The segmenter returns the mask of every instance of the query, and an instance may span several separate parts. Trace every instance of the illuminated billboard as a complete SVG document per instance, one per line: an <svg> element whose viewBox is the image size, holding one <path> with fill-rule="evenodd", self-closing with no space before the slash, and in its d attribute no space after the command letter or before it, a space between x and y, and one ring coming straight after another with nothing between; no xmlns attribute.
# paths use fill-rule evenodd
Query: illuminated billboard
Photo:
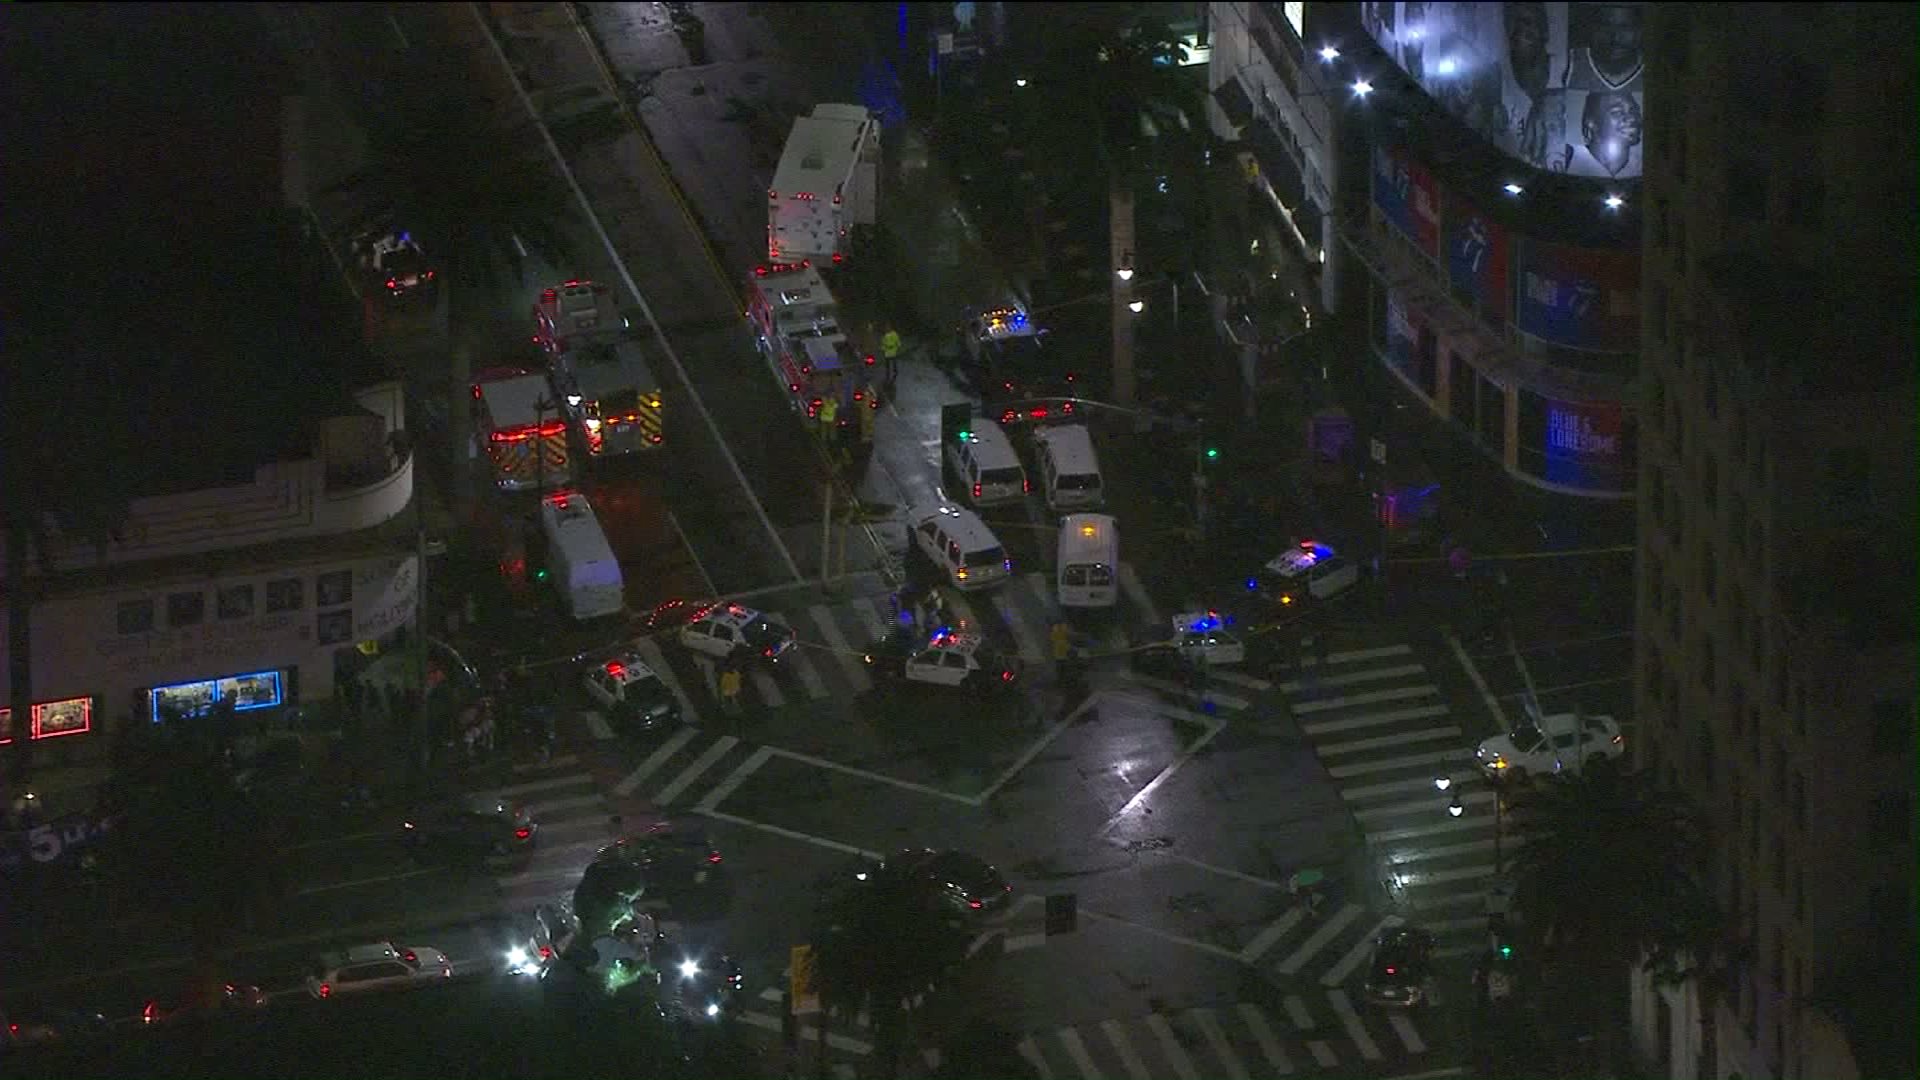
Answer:
<svg viewBox="0 0 1920 1080"><path fill-rule="evenodd" d="M1487 138L1501 151L1539 169L1588 177L1628 179L1640 177L1644 120L1643 69L1643 4L1636 2L1427 2L1361 3L1364 28L1386 54L1447 111Z"/></svg>
<svg viewBox="0 0 1920 1080"><path fill-rule="evenodd" d="M1638 348L1640 330L1638 253L1573 247L1527 238L1519 242L1515 322L1519 330L1547 342L1585 351L1625 353Z"/></svg>

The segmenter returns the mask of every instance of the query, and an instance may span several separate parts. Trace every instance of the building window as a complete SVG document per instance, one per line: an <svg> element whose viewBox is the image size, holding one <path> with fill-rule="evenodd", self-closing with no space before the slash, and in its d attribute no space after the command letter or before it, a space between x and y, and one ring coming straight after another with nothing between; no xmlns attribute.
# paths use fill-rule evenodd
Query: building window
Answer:
<svg viewBox="0 0 1920 1080"><path fill-rule="evenodd" d="M1760 837L1762 830L1762 817L1757 800L1750 800L1748 806L1748 859L1757 864L1761 852Z"/></svg>
<svg viewBox="0 0 1920 1080"><path fill-rule="evenodd" d="M116 610L116 624L118 632L123 635L146 633L154 628L155 606L153 598L142 598L136 600L122 601L118 603Z"/></svg>
<svg viewBox="0 0 1920 1080"><path fill-rule="evenodd" d="M1761 222L1766 221L1769 178L1766 166L1755 158L1736 158L1728 162L1725 178L1726 186L1725 211L1729 217L1748 221Z"/></svg>
<svg viewBox="0 0 1920 1080"><path fill-rule="evenodd" d="M1805 775L1797 771L1792 776L1792 790L1791 811L1795 829L1805 831L1806 825L1807 797Z"/></svg>
<svg viewBox="0 0 1920 1080"><path fill-rule="evenodd" d="M316 606L326 608L352 603L352 570L339 570L318 575L316 585Z"/></svg>
<svg viewBox="0 0 1920 1080"><path fill-rule="evenodd" d="M222 620L229 620L249 618L254 614L254 588L252 584L235 585L217 589L216 599L217 615Z"/></svg>
<svg viewBox="0 0 1920 1080"><path fill-rule="evenodd" d="M1875 797L1871 802L1870 827L1871 836L1876 842L1889 845L1906 845L1910 836L1911 796L1906 793L1886 793Z"/></svg>
<svg viewBox="0 0 1920 1080"><path fill-rule="evenodd" d="M1871 742L1873 753L1880 755L1910 753L1913 748L1915 725L1911 702L1897 699L1881 699L1873 703L1871 712L1872 722Z"/></svg>
<svg viewBox="0 0 1920 1080"><path fill-rule="evenodd" d="M303 606L304 596L304 580L300 578L289 578L268 581L265 586L265 610L269 613L275 613L301 610Z"/></svg>
<svg viewBox="0 0 1920 1080"><path fill-rule="evenodd" d="M181 627L195 625L203 621L205 605L205 592L183 592L170 594L167 601L168 621L169 627Z"/></svg>

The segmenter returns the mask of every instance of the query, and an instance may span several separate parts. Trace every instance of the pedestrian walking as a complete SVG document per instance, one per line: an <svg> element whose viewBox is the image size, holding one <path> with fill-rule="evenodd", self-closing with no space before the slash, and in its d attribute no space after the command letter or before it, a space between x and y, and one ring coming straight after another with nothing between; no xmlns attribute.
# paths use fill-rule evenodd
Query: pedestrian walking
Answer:
<svg viewBox="0 0 1920 1080"><path fill-rule="evenodd" d="M890 326L882 336L881 345L885 368L886 386L890 394L897 380L899 358L903 345L902 337Z"/></svg>
<svg viewBox="0 0 1920 1080"><path fill-rule="evenodd" d="M737 664L730 661L719 675L719 692L724 712L730 716L740 715L741 707L739 702L742 680L741 673Z"/></svg>

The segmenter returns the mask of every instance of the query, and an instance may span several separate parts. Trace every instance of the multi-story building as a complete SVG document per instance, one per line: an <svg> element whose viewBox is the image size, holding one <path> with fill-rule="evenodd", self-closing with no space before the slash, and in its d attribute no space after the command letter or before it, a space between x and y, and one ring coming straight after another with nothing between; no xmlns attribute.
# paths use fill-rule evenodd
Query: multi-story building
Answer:
<svg viewBox="0 0 1920 1080"><path fill-rule="evenodd" d="M1246 144L1249 177L1319 275L1324 310L1362 326L1376 361L1437 417L1456 426L1512 475L1535 486L1571 494L1615 498L1632 494L1637 422L1632 390L1638 344L1641 133L1643 122L1641 10L1638 4L1218 3L1211 5L1211 121L1217 135Z"/></svg>
<svg viewBox="0 0 1920 1080"><path fill-rule="evenodd" d="M1722 993L1638 983L1633 1002L1636 1043L1662 1076L1818 1078L1913 1075L1915 856L1913 830L1916 664L1915 284L1916 180L1915 11L1901 4L1648 5L1645 279L1638 561L1637 758L1669 788L1691 793L1710 818L1712 884L1749 956Z"/></svg>

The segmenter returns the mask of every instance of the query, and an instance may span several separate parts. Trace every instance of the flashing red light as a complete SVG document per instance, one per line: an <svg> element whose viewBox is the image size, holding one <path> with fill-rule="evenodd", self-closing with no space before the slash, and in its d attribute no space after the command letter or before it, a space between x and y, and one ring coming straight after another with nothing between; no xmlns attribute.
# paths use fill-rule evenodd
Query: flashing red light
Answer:
<svg viewBox="0 0 1920 1080"><path fill-rule="evenodd" d="M482 398L482 391L479 384L474 384L471 388L472 395L476 400Z"/></svg>
<svg viewBox="0 0 1920 1080"><path fill-rule="evenodd" d="M497 443L526 441L537 437L546 438L564 434L566 424L562 421L550 421L539 425L523 425L510 429L498 430L491 433L490 440Z"/></svg>
<svg viewBox="0 0 1920 1080"><path fill-rule="evenodd" d="M1023 476L1023 493L1030 493L1031 487L1030 479L1028 479Z"/></svg>
<svg viewBox="0 0 1920 1080"><path fill-rule="evenodd" d="M836 193L832 199L833 204L837 206L842 204L843 200L840 194Z"/></svg>
<svg viewBox="0 0 1920 1080"><path fill-rule="evenodd" d="M853 400L857 402L866 399L863 391L855 391L853 395Z"/></svg>
<svg viewBox="0 0 1920 1080"><path fill-rule="evenodd" d="M983 488L981 484L977 483L972 486L972 493L974 498L977 499L981 497Z"/></svg>
<svg viewBox="0 0 1920 1080"><path fill-rule="evenodd" d="M801 365L801 374L805 376L811 376L811 364Z"/></svg>
<svg viewBox="0 0 1920 1080"><path fill-rule="evenodd" d="M817 410L823 405L823 399L819 398L813 398L810 403L810 407Z"/></svg>
<svg viewBox="0 0 1920 1080"><path fill-rule="evenodd" d="M1062 414L1069 414L1073 412L1073 402L1063 402L1061 408Z"/></svg>
<svg viewBox="0 0 1920 1080"><path fill-rule="evenodd" d="M778 201L778 194L776 190L770 188L768 191L768 197L770 201Z"/></svg>
<svg viewBox="0 0 1920 1080"><path fill-rule="evenodd" d="M831 258L831 261L834 265L838 265L843 262L843 255L840 253L834 253Z"/></svg>
<svg viewBox="0 0 1920 1080"><path fill-rule="evenodd" d="M148 1024L154 1023L158 1018L158 1007L156 1002L150 1001L144 1004L142 1012L142 1022Z"/></svg>
<svg viewBox="0 0 1920 1080"><path fill-rule="evenodd" d="M789 390L793 393L797 393L800 391L800 387L798 383L789 383Z"/></svg>
<svg viewBox="0 0 1920 1080"><path fill-rule="evenodd" d="M577 279L573 279L564 282L564 286L570 288L576 287L582 284L581 280Z"/></svg>
<svg viewBox="0 0 1920 1080"><path fill-rule="evenodd" d="M1392 966L1387 966L1385 969L1385 974L1390 975L1394 975L1397 973L1397 969Z"/></svg>
<svg viewBox="0 0 1920 1080"><path fill-rule="evenodd" d="M1076 381L1076 375L1069 371L1065 376L1066 381L1070 383Z"/></svg>
<svg viewBox="0 0 1920 1080"><path fill-rule="evenodd" d="M872 366L876 363L874 354L867 354L864 359L865 366Z"/></svg>
<svg viewBox="0 0 1920 1080"><path fill-rule="evenodd" d="M532 829L526 827L516 828L514 835L516 839L524 840L530 837Z"/></svg>
<svg viewBox="0 0 1920 1080"><path fill-rule="evenodd" d="M663 442L663 436L658 434L650 436L650 441L655 444L659 444Z"/></svg>
<svg viewBox="0 0 1920 1080"><path fill-rule="evenodd" d="M1000 421L1003 424L1008 424L1014 422L1018 417L1017 411L1009 410L1002 414Z"/></svg>
<svg viewBox="0 0 1920 1080"><path fill-rule="evenodd" d="M815 195L807 192L800 192L794 194L791 198L798 201L815 201Z"/></svg>
<svg viewBox="0 0 1920 1080"><path fill-rule="evenodd" d="M1045 407L1037 407L1029 411L1029 416L1034 419L1045 419L1049 414L1049 410Z"/></svg>
<svg viewBox="0 0 1920 1080"><path fill-rule="evenodd" d="M624 678L626 669L623 664L617 661L608 661L605 665L605 671L615 678Z"/></svg>
<svg viewBox="0 0 1920 1080"><path fill-rule="evenodd" d="M971 900L968 902L970 909L979 909L984 906L982 901L976 900Z"/></svg>
<svg viewBox="0 0 1920 1080"><path fill-rule="evenodd" d="M707 858L708 864L718 864L722 862L722 855L718 852L710 852Z"/></svg>
<svg viewBox="0 0 1920 1080"><path fill-rule="evenodd" d="M407 950L402 955L404 960L409 963L417 963L418 959L417 954L412 950Z"/></svg>
<svg viewBox="0 0 1920 1080"><path fill-rule="evenodd" d="M1010 670L1003 670L1002 675L1003 682L1011 682L1014 678L1014 673Z"/></svg>
<svg viewBox="0 0 1920 1080"><path fill-rule="evenodd" d="M322 983L318 989L320 997L324 999L330 997L331 991L331 986L327 983Z"/></svg>
<svg viewBox="0 0 1920 1080"><path fill-rule="evenodd" d="M539 954L542 960L546 960L551 959L553 955L553 951L551 947L543 944L539 949Z"/></svg>
<svg viewBox="0 0 1920 1080"><path fill-rule="evenodd" d="M877 394L869 400L869 408L877 410L880 406L880 403Z"/></svg>

